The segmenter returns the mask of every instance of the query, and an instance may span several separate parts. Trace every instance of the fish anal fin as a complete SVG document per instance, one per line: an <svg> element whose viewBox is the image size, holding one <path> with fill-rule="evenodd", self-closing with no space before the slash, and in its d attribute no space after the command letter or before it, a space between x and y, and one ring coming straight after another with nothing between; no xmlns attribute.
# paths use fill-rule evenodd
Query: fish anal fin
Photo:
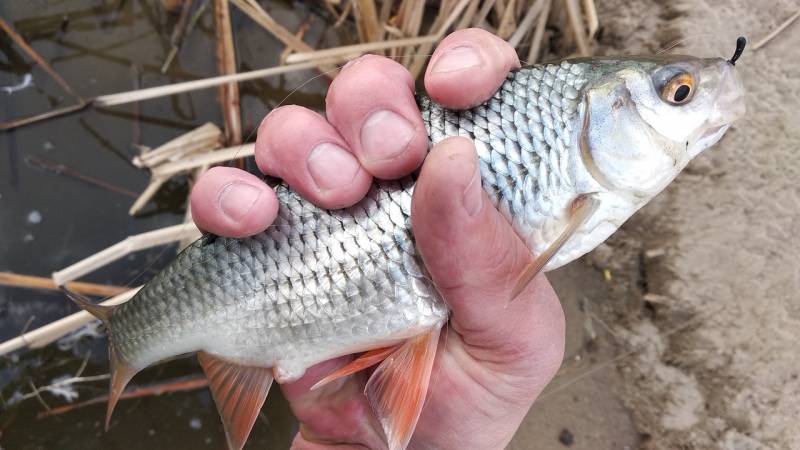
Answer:
<svg viewBox="0 0 800 450"><path fill-rule="evenodd" d="M112 414L119 399L128 383L139 370L133 367L122 358L115 349L109 333L109 351L110 373L110 384L109 397L105 422L105 430L108 431Z"/></svg>
<svg viewBox="0 0 800 450"><path fill-rule="evenodd" d="M394 346L374 349L364 353L349 363L335 370L323 378L311 387L311 391L317 389L331 382L344 377L368 368L382 361L398 348L398 346Z"/></svg>
<svg viewBox="0 0 800 450"><path fill-rule="evenodd" d="M525 268L518 278L512 290L510 300L514 300L529 284L539 272L541 272L548 263L558 252L581 225L590 217L597 207L597 200L590 195L581 195L574 200L571 206L567 223L564 229L554 241Z"/></svg>
<svg viewBox="0 0 800 450"><path fill-rule="evenodd" d="M368 381L365 390L368 399L381 424L387 439L389 450L404 450L412 436L423 407L428 388L441 329L438 327L426 333L409 339L393 351L378 367Z"/></svg>
<svg viewBox="0 0 800 450"><path fill-rule="evenodd" d="M198 359L208 379L210 389L221 418L225 432L229 450L242 450L266 398L273 380L271 368L239 365L204 352L198 352Z"/></svg>

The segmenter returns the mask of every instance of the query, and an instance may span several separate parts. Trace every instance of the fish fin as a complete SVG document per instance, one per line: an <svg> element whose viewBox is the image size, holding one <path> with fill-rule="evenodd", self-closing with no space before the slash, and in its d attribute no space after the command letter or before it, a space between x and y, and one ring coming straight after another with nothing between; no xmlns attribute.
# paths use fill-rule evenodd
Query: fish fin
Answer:
<svg viewBox="0 0 800 450"><path fill-rule="evenodd" d="M60 290L71 300L84 310L103 322L107 330L109 343L110 383L109 398L105 422L105 430L109 430L110 420L114 409L127 384L139 370L131 365L121 357L115 349L115 343L112 331L111 322L111 318L114 312L119 305L109 306L105 306L93 303L89 298L79 293L70 290L64 286L59 286Z"/></svg>
<svg viewBox="0 0 800 450"><path fill-rule="evenodd" d="M379 365L366 384L365 391L370 404L377 416L385 433L390 450L404 450L410 440L423 407L428 388L441 329L437 327L429 332L409 339L397 348Z"/></svg>
<svg viewBox="0 0 800 450"><path fill-rule="evenodd" d="M572 204L569 218L566 226L556 240L552 243L525 268L518 278L512 290L510 301L514 300L529 284L538 273L542 271L547 264L557 253L575 232L593 213L597 209L598 201L590 195L580 195L574 200Z"/></svg>
<svg viewBox="0 0 800 450"><path fill-rule="evenodd" d="M109 330L109 346L110 378L110 384L109 397L105 422L105 430L108 431L112 414L126 386L139 370L135 368L122 358L115 349L114 342L112 336Z"/></svg>
<svg viewBox="0 0 800 450"><path fill-rule="evenodd" d="M107 306L96 304L89 298L77 292L72 291L63 285L58 287L67 297L81 308L89 313L96 318L102 321L105 326L109 329L111 316L118 305L111 306Z"/></svg>
<svg viewBox="0 0 800 450"><path fill-rule="evenodd" d="M198 359L207 377L211 391L222 421L229 450L242 450L264 403L273 380L271 368L238 365L205 352L198 352Z"/></svg>
<svg viewBox="0 0 800 450"><path fill-rule="evenodd" d="M349 363L335 370L325 377L320 380L309 389L313 390L317 389L333 381L365 369L379 363L387 358L390 354L396 350L399 346L389 347L374 349L364 353Z"/></svg>

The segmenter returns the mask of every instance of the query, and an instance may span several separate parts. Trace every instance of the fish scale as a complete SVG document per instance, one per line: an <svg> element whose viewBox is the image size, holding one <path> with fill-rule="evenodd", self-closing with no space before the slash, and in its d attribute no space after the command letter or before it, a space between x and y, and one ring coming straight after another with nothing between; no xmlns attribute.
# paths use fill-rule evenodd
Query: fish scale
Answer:
<svg viewBox="0 0 800 450"><path fill-rule="evenodd" d="M304 369L315 362L406 339L445 321L449 310L435 288L414 245L410 215L412 194L417 174L398 181L380 181L375 184L361 203L336 212L318 208L282 184L275 189L281 206L275 223L262 234L242 239L206 236L187 248L129 302L117 309L111 322L119 355L138 369L175 354L203 349L242 363L273 366L288 379L300 376ZM569 138L569 129L551 130L577 113L577 102L564 103L582 88L581 67L586 65L565 62L544 68L525 68L511 73L498 92L486 104L464 111L449 111L423 96L418 100L432 144L451 136L466 136L476 141L483 184L492 202L523 236L555 212L561 212L574 193L561 166L568 155L555 143ZM547 206L562 197L562 205ZM536 123L535 131L526 125Z"/></svg>

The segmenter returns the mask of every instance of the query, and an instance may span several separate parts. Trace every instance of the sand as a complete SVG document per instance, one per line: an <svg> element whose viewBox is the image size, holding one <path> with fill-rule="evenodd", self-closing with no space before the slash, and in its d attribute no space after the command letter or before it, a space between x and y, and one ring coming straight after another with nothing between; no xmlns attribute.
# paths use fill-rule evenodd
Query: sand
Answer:
<svg viewBox="0 0 800 450"><path fill-rule="evenodd" d="M719 144L698 157L670 187L633 218L606 245L552 277L564 301L570 330L568 355L561 373L529 416L510 448L567 448L558 438L565 427L575 437L570 448L721 449L800 449L800 297L800 214L800 21L758 51L749 48L737 65L748 92L746 118L736 123ZM753 44L798 10L796 1L703 0L683 3L646 0L598 2L603 30L601 54L656 53L676 39L685 39L677 52L709 56L731 56L737 35L746 35ZM587 317L585 304L595 312Z"/></svg>

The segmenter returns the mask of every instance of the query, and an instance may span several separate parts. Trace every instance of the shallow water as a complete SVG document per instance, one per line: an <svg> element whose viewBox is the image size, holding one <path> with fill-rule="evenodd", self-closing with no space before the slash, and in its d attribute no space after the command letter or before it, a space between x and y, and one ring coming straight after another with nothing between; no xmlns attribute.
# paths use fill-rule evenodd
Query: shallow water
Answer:
<svg viewBox="0 0 800 450"><path fill-rule="evenodd" d="M188 185L185 180L172 181L135 219L126 214L134 199L127 195L42 168L42 164L61 164L127 191L140 192L148 183L148 174L129 163L139 144L155 147L210 120L222 128L222 119L215 88L113 108L89 110L0 133L0 270L44 276L134 234L182 222ZM16 29L79 94L89 97L216 75L212 0L165 76L160 73L177 16L165 14L157 0L21 0L0 2L0 15ZM108 433L102 432L104 402L40 420L36 416L47 408L67 404L65 400L49 393L14 403L14 398L51 383L55 377L76 374L84 358L88 360L83 377L108 373L104 338L84 338L63 351L55 344L38 351L23 351L0 359L0 391L3 403L0 418L0 447L7 449L122 449L223 448L222 429L207 388L120 402ZM0 121L39 113L76 102L4 34L0 38L0 86L19 85L29 73L34 84L9 94L0 88ZM317 73L309 71L239 84L245 135L254 130L265 113L291 95L288 102L320 109L326 84L322 79L303 84ZM76 308L57 293L0 287L0 341L74 312ZM240 71L276 65L283 46L232 6L232 18ZM145 282L175 254L175 246L136 253L86 277L87 281L123 285ZM271 394L250 439L250 448L286 449L297 427L277 388ZM307 19L311 22L306 42L315 43L330 36L316 10L307 10L303 3L269 2L267 9L291 30ZM145 370L133 380L132 387L168 382L202 373L193 358L182 358ZM78 402L107 393L107 381L78 384Z"/></svg>

